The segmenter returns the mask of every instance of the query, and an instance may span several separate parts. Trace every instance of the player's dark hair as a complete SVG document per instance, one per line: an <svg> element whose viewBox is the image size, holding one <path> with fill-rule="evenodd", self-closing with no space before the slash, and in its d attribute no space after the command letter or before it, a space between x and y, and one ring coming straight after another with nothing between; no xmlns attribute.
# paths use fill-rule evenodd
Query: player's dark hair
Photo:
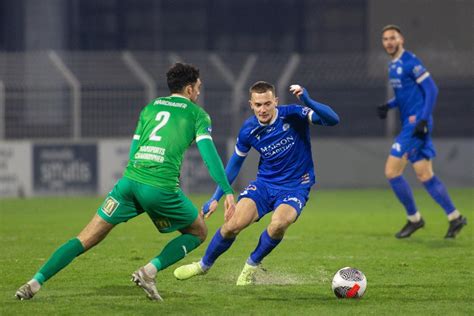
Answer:
<svg viewBox="0 0 474 316"><path fill-rule="evenodd" d="M168 70L167 74L167 82L169 89L171 93L177 93L182 92L184 88L188 85L192 85L196 83L199 77L199 69L191 65L182 63L176 63Z"/></svg>
<svg viewBox="0 0 474 316"><path fill-rule="evenodd" d="M394 30L398 32L400 34L402 34L400 27L394 24L391 24L384 26L381 33L383 34L385 31L390 30Z"/></svg>
<svg viewBox="0 0 474 316"><path fill-rule="evenodd" d="M275 89L274 85L264 81L256 81L249 89L249 94L251 98L252 93L264 93L268 91L271 91L275 97Z"/></svg>

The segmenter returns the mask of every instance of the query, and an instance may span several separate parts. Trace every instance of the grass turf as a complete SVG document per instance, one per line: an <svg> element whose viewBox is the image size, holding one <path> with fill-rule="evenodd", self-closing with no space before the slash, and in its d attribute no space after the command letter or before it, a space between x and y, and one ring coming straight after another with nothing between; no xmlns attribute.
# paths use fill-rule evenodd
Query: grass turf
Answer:
<svg viewBox="0 0 474 316"><path fill-rule="evenodd" d="M130 282L130 273L157 254L168 240L176 234L158 234L146 214L116 228L100 245L80 257L45 284L32 301L16 301L13 297L15 290L29 279L58 246L78 233L91 217L102 198L45 198L0 200L0 268L3 276L0 285L0 315L53 314L124 315L167 314L207 315L211 314L336 315L461 315L474 314L473 265L473 230L471 222L455 240L443 240L448 224L442 210L421 190L415 191L418 206L426 222L426 227L407 240L397 240L392 236L405 222L402 209L389 190L344 190L314 192L301 217L288 231L284 241L263 261L268 271L259 273L258 285L244 288L236 287L235 282L246 259L255 246L261 233L270 220L269 215L242 232L230 250L222 256L207 275L184 281L176 281L171 273L178 265L199 259L223 218L222 209L208 220L209 236L205 244L190 254L183 261L158 274L157 286L165 301L161 303L148 301L143 291ZM365 296L357 301L336 299L330 288L332 275L340 268L354 265L367 275L368 286ZM456 205L469 220L474 220L473 189L451 189L450 193ZM197 206L207 197L192 196Z"/></svg>

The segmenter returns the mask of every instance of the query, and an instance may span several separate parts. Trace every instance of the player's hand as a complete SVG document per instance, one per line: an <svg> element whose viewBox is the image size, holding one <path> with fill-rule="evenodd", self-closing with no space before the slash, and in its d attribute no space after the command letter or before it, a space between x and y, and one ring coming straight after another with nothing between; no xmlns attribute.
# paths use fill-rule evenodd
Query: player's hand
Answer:
<svg viewBox="0 0 474 316"><path fill-rule="evenodd" d="M201 209L201 214L204 215L205 219L209 218L216 210L218 206L218 201L214 199L211 199L204 204Z"/></svg>
<svg viewBox="0 0 474 316"><path fill-rule="evenodd" d="M385 104L377 106L377 115L378 115L380 119L385 119L389 110L389 108L387 104Z"/></svg>
<svg viewBox="0 0 474 316"><path fill-rule="evenodd" d="M235 203L233 194L227 194L225 198L225 202L224 204L225 208L224 219L226 223L233 215L235 211Z"/></svg>
<svg viewBox="0 0 474 316"><path fill-rule="evenodd" d="M413 136L423 139L424 139L429 132L427 120L420 120L416 125L414 131Z"/></svg>
<svg viewBox="0 0 474 316"><path fill-rule="evenodd" d="M299 85L295 84L293 84L292 86L291 84L289 91L299 99L300 99L300 97L304 92L304 88Z"/></svg>

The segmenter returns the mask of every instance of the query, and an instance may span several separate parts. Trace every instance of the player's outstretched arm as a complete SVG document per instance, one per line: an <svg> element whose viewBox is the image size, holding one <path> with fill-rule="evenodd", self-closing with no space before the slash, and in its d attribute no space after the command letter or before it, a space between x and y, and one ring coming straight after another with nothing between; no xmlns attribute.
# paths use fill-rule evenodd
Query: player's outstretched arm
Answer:
<svg viewBox="0 0 474 316"><path fill-rule="evenodd" d="M197 142L197 146L199 150L205 164L211 176L214 180L222 189L224 193L228 195L232 195L233 191L227 179L222 162L218 154L213 141L209 138L204 138ZM232 201L229 199L229 204ZM228 206L231 207L232 205ZM232 199L233 202L233 196Z"/></svg>
<svg viewBox="0 0 474 316"><path fill-rule="evenodd" d="M290 85L290 91L302 101L305 105L313 110L313 114L311 118L312 122L316 124L327 126L333 126L338 124L340 120L338 115L328 106L324 104L315 101L310 98L307 90L299 85Z"/></svg>
<svg viewBox="0 0 474 316"><path fill-rule="evenodd" d="M227 178L231 185L238 175L245 159L245 156L241 156L234 152L229 161L227 165L225 170ZM216 210L218 206L218 202L224 193L224 192L219 185L210 200L205 203L202 208L203 213L206 214L206 218Z"/></svg>

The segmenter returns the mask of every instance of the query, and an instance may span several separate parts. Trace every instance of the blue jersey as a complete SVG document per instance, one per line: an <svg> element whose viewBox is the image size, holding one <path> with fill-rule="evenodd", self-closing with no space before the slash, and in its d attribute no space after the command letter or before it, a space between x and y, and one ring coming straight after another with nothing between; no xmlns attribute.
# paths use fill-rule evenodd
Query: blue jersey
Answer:
<svg viewBox="0 0 474 316"><path fill-rule="evenodd" d="M390 83L394 91L396 104L399 108L400 112L400 117L403 127L410 123L413 123L417 117L421 117L423 110L425 97L423 89L418 85L430 75L419 59L412 53L405 50L399 58L390 62L388 70ZM432 119L430 114L429 122L431 125Z"/></svg>
<svg viewBox="0 0 474 316"><path fill-rule="evenodd" d="M297 105L289 105L285 106L276 106L277 113L271 123L267 125L262 125L254 115L245 121L239 133L235 149L237 154L241 156L246 156L252 146L260 153L260 159L258 168L257 179L263 181L272 187L283 187L287 188L306 187L311 187L315 182L315 176L311 148L309 129L310 119L313 111L310 108Z"/></svg>

